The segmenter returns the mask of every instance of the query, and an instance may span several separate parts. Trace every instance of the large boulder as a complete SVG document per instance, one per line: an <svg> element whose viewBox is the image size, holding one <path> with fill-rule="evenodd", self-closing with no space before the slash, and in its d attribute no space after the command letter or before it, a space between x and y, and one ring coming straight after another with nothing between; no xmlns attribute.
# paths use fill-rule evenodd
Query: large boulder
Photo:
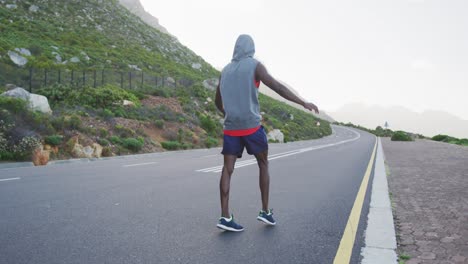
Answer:
<svg viewBox="0 0 468 264"><path fill-rule="evenodd" d="M1 96L5 96L9 97L18 98L28 102L29 103L28 105L31 110L35 111L39 111L43 113L51 114L53 112L52 111L48 102L48 99L44 96L30 93L24 89L20 87L18 87L11 90L5 92L0 95Z"/></svg>
<svg viewBox="0 0 468 264"><path fill-rule="evenodd" d="M270 131L267 136L268 140L276 141L282 143L284 143L284 135L279 129L275 129L271 131Z"/></svg>
<svg viewBox="0 0 468 264"><path fill-rule="evenodd" d="M170 87L174 87L176 86L176 82L174 78L170 77L167 77L165 80L165 86Z"/></svg>
<svg viewBox="0 0 468 264"><path fill-rule="evenodd" d="M30 108L34 111L38 111L44 113L50 114L53 112L52 111L48 102L48 100L45 96L34 94L30 94L29 103Z"/></svg>
<svg viewBox="0 0 468 264"><path fill-rule="evenodd" d="M206 89L214 91L216 90L219 83L219 79L215 78L211 78L213 79L208 79L203 81L203 85Z"/></svg>
<svg viewBox="0 0 468 264"><path fill-rule="evenodd" d="M43 150L45 149L41 146L33 151L32 157L32 161L35 166L44 166L48 164L50 156L50 151L48 150Z"/></svg>
<svg viewBox="0 0 468 264"><path fill-rule="evenodd" d="M19 87L18 87L11 90L5 92L1 94L1 96L12 97L21 99L27 101L29 101L30 95L30 93L24 89Z"/></svg>
<svg viewBox="0 0 468 264"><path fill-rule="evenodd" d="M103 148L102 146L96 143L94 143L90 146L84 146L80 144L79 145L79 140L78 136L75 136L70 139L67 144L68 148L68 149L75 158L99 158L102 156Z"/></svg>

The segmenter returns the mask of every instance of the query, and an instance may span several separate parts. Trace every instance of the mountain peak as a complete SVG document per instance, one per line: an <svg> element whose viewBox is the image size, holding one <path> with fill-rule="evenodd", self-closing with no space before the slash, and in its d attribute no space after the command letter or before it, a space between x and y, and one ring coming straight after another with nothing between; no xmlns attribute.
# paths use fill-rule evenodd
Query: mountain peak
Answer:
<svg viewBox="0 0 468 264"><path fill-rule="evenodd" d="M153 27L164 33L169 34L170 34L167 30L167 29L160 25L159 20L146 11L143 6L139 0L119 0L120 4L127 8L130 11L141 18L144 22Z"/></svg>

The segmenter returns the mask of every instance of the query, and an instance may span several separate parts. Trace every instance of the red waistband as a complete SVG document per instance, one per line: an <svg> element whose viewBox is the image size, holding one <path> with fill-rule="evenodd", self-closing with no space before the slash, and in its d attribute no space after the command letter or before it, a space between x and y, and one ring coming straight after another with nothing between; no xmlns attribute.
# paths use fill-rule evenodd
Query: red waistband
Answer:
<svg viewBox="0 0 468 264"><path fill-rule="evenodd" d="M224 135L233 136L247 136L253 134L259 130L261 126L256 127L247 129L237 130L224 130Z"/></svg>

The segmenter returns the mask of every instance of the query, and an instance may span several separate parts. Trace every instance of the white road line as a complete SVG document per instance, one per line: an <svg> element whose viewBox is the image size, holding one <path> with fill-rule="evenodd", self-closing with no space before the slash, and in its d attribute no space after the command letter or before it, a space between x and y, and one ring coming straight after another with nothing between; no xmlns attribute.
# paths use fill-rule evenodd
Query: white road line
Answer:
<svg viewBox="0 0 468 264"><path fill-rule="evenodd" d="M359 132L343 127L343 129L347 130L355 134L356 137L334 143L323 145L316 146L289 151L272 155L268 159L269 161L290 156L311 151L330 147L339 145L358 140L361 136ZM252 165L257 164L256 159L251 159L236 163L235 168L239 168ZM199 172L203 172L207 173L209 172L218 173L222 171L223 165L197 170L195 171Z"/></svg>
<svg viewBox="0 0 468 264"><path fill-rule="evenodd" d="M257 164L256 159L250 159L248 160L247 160L239 162L236 163L235 168L238 168L254 164ZM220 172L222 169L223 165L219 165L221 166L217 166L203 169L197 170L197 172ZM270 160L277 156L280 156L294 152L297 152L297 150L292 150L294 151L289 151L281 153L274 154L269 157L269 161Z"/></svg>
<svg viewBox="0 0 468 264"><path fill-rule="evenodd" d="M127 165L123 165L123 167L129 167L142 166L155 164L158 162L148 162L148 163L132 164Z"/></svg>
<svg viewBox="0 0 468 264"><path fill-rule="evenodd" d="M5 179L0 179L0 182L7 181L20 180L20 178L9 178Z"/></svg>
<svg viewBox="0 0 468 264"><path fill-rule="evenodd" d="M206 158L219 156L219 154L213 154L215 155L210 155L199 157L202 158Z"/></svg>

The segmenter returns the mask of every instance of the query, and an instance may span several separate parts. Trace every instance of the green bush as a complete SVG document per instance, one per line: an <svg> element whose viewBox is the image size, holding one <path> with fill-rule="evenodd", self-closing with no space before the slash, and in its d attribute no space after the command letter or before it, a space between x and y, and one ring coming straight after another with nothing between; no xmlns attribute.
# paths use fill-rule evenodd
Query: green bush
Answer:
<svg viewBox="0 0 468 264"><path fill-rule="evenodd" d="M432 140L436 141L445 142L458 141L458 139L453 137L451 137L447 135L444 135L440 134L438 135L437 135L433 137L432 136Z"/></svg>
<svg viewBox="0 0 468 264"><path fill-rule="evenodd" d="M181 142L173 141L164 141L166 142L161 142L161 145L164 149L169 150L176 150L181 148L182 147L180 143Z"/></svg>
<svg viewBox="0 0 468 264"><path fill-rule="evenodd" d="M97 139L97 143L100 144L100 145L106 147L104 146L109 146L110 144L110 142L106 139L102 138L98 138L100 139Z"/></svg>
<svg viewBox="0 0 468 264"><path fill-rule="evenodd" d="M66 122L66 126L70 129L76 130L80 130L82 127L82 122L79 116L75 115L72 115Z"/></svg>
<svg viewBox="0 0 468 264"><path fill-rule="evenodd" d="M109 135L109 131L108 133L107 129L101 128L99 128L99 133L98 131L99 136L103 138L107 138Z"/></svg>
<svg viewBox="0 0 468 264"><path fill-rule="evenodd" d="M127 138L123 140L122 145L124 147L134 152L137 152L141 150L144 144L140 138L140 140L135 138Z"/></svg>
<svg viewBox="0 0 468 264"><path fill-rule="evenodd" d="M106 108L104 109L103 110L99 112L99 115L103 118L107 120L112 118L115 117L115 114L110 110Z"/></svg>
<svg viewBox="0 0 468 264"><path fill-rule="evenodd" d="M127 138L135 136L136 132L131 129L118 124L116 126L115 124L114 130L118 133L120 137Z"/></svg>
<svg viewBox="0 0 468 264"><path fill-rule="evenodd" d="M207 148L216 147L218 144L218 139L210 137L208 137L205 141L205 145Z"/></svg>
<svg viewBox="0 0 468 264"><path fill-rule="evenodd" d="M45 143L50 145L53 146L59 146L63 141L63 136L59 135L53 135L45 137Z"/></svg>
<svg viewBox="0 0 468 264"><path fill-rule="evenodd" d="M157 128L162 129L164 128L164 121L162 120L156 120L155 123L154 123Z"/></svg>
<svg viewBox="0 0 468 264"><path fill-rule="evenodd" d="M403 131L396 131L391 138L392 141L413 141L413 140L409 134Z"/></svg>
<svg viewBox="0 0 468 264"><path fill-rule="evenodd" d="M70 105L85 105L90 106L96 108L110 108L116 105L122 104L123 100L128 100L133 102L137 106L141 105L138 99L134 94L127 91L116 86L111 85L107 85L102 87L96 88L86 88L78 90L74 90L70 95L66 102Z"/></svg>
<svg viewBox="0 0 468 264"><path fill-rule="evenodd" d="M111 136L109 139L110 142L112 142L112 144L117 145L121 145L123 144L123 140L118 136Z"/></svg>
<svg viewBox="0 0 468 264"><path fill-rule="evenodd" d="M61 102L62 102L69 97L68 96L72 93L73 89L73 87L69 85L59 84L54 84L54 85L37 90L33 91L38 94L42 95L48 98L49 103L52 105L56 105Z"/></svg>
<svg viewBox="0 0 468 264"><path fill-rule="evenodd" d="M10 97L0 96L0 109L5 109L13 113L14 114L21 114L29 111L27 107L27 102L21 99L15 98Z"/></svg>
<svg viewBox="0 0 468 264"><path fill-rule="evenodd" d="M199 119L200 119L200 126L210 135L214 135L218 134L216 121L215 121L209 117L204 115L201 115Z"/></svg>

